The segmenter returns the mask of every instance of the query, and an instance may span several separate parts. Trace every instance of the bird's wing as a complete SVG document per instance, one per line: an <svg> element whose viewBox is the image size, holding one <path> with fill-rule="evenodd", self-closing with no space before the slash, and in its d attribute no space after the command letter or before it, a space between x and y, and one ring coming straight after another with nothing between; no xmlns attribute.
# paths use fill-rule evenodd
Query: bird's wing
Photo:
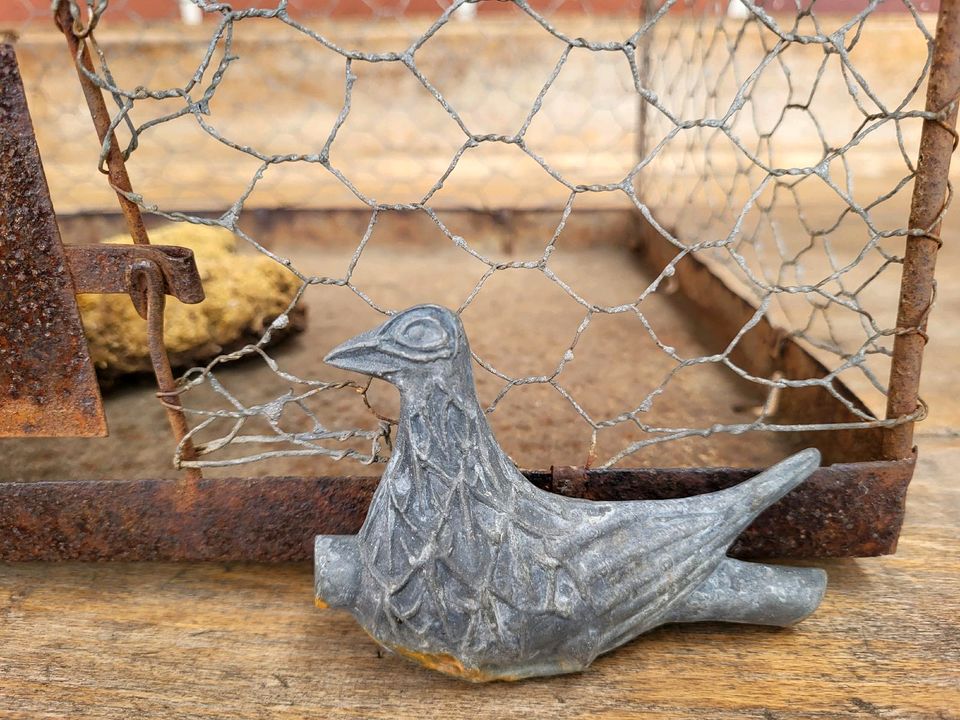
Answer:
<svg viewBox="0 0 960 720"><path fill-rule="evenodd" d="M678 499L625 502L595 502L567 498L541 491L525 481L516 497L507 532L512 538L507 555L498 557L497 592L511 593L530 607L538 607L534 594L541 592L539 607L548 610L583 603L594 620L598 652L602 652L662 622L673 604L682 599L708 577L725 556L727 548L754 518L811 474L821 461L817 450L805 450L790 457L749 480L722 491ZM523 585L519 580L534 579L543 572L551 577L547 585Z"/></svg>
<svg viewBox="0 0 960 720"><path fill-rule="evenodd" d="M361 533L362 560L372 581L377 584L377 610L391 623L399 623L417 632L437 634L453 644L464 640L464 628L470 628L467 634L485 629L487 625L470 622L478 614L477 590L486 584L492 555L499 542L504 515L502 507L512 486L506 480L497 453L478 440L476 417L471 417L462 399L436 384L425 389L430 418L419 412L410 414L405 432L398 435L394 458L376 494ZM469 637L469 641L478 645L494 643L495 638Z"/></svg>
<svg viewBox="0 0 960 720"><path fill-rule="evenodd" d="M696 509L687 501L595 502L572 500L534 489L519 496L516 509L505 530L491 584L492 592L499 598L529 612L574 616L579 606L588 610L589 623L597 653L659 623L670 606L702 582L716 567L736 533L729 516L734 510L728 503L703 504Z"/></svg>

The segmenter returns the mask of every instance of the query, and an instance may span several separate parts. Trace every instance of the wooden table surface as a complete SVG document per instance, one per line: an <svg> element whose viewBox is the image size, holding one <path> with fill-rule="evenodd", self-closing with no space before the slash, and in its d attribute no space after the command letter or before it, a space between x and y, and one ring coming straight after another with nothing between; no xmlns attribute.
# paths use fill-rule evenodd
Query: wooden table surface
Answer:
<svg viewBox="0 0 960 720"><path fill-rule="evenodd" d="M831 577L828 592L818 613L791 630L708 624L663 627L598 660L585 674L542 680L475 686L441 676L382 653L347 614L313 608L311 568L306 565L121 564L0 564L0 719L81 718L285 718L525 718L683 718L782 720L800 718L960 719L960 398L956 393L960 352L960 294L957 282L942 282L923 381L934 412L919 431L920 463L909 495L907 520L896 556L823 562ZM81 115L56 133L71 140L58 147L44 140L42 91L55 101L77 94L75 80L62 76L73 95L61 94L56 73L42 72L42 54L31 59L21 43L25 77L39 89L30 98L58 210L115 206L105 184L75 181L70 162L89 168L95 159L89 124ZM206 152L192 154L205 160L184 166L193 183L171 183L163 173L137 184L151 202L174 202L162 192L175 190L175 202L201 205L215 195L208 176L218 177L224 197L234 199L254 170L233 177ZM285 177L278 167L259 191L279 193L291 204L320 196L342 203L347 195L317 193L316 178L295 167ZM533 198L523 175L480 196L469 173L464 184L481 203L504 204L498 193ZM953 280L960 272L960 244L948 241L941 252L939 277ZM376 154L376 173L407 170ZM908 54L889 52L873 55L895 65ZM595 154L600 163L623 158L610 152ZM957 228L955 202L948 225ZM279 176L280 191L268 183ZM272 128L276 113L265 116Z"/></svg>
<svg viewBox="0 0 960 720"><path fill-rule="evenodd" d="M831 581L822 607L808 620L791 630L709 624L663 627L600 659L584 675L472 687L383 654L346 614L313 608L311 570L307 565L255 566L184 564L29 564L0 566L0 719L77 718L288 718L525 718L684 718L781 720L804 718L960 719L960 396L955 392L960 376L960 283L941 282L921 390L932 406L930 418L918 428L920 462L908 498L907 520L896 556L824 562ZM960 277L960 243L946 243L940 257L940 278Z"/></svg>
<svg viewBox="0 0 960 720"><path fill-rule="evenodd" d="M948 439L925 439L899 552L892 557L824 562L830 577L829 591L819 611L802 625L786 630L707 624L663 627L598 660L585 674L510 684L471 685L430 672L381 652L347 614L312 607L311 567L195 564L25 564L0 566L0 718L517 718L853 718L960 718L960 485L953 480L960 461L960 442Z"/></svg>

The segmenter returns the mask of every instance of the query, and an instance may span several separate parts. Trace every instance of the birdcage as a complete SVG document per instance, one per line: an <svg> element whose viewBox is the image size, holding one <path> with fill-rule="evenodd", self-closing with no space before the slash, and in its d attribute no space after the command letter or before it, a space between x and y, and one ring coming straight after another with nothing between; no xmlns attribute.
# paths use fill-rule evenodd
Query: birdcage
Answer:
<svg viewBox="0 0 960 720"><path fill-rule="evenodd" d="M656 498L704 492L734 484L802 446L820 448L825 467L759 519L733 547L737 555L837 556L893 552L915 457L911 428L926 414L918 389L956 118L958 21L952 0L933 8L910 2L843 2L476 0L205 2L60 2L24 2L0 16L19 36L3 52L1 208L4 219L0 336L4 434L33 438L1 441L10 460L0 490L0 556L9 559L294 559L307 557L315 534L356 531L390 445L397 399L388 386L326 367L321 359L334 345L412 304L431 302L457 310L471 340L479 397L503 446L533 482L552 491L591 498ZM245 331L224 342L214 332L255 283L230 274L217 313L190 313L214 282L205 265L177 240L185 237L236 244L242 262L271 262L285 285ZM74 298L122 294L157 385L119 384L102 401L95 377L115 344L91 349ZM172 312L210 354L201 360L171 348ZM112 425L108 440L52 438L104 434L104 404ZM97 242L115 232L129 235L126 243ZM115 325L117 304L99 309Z"/></svg>

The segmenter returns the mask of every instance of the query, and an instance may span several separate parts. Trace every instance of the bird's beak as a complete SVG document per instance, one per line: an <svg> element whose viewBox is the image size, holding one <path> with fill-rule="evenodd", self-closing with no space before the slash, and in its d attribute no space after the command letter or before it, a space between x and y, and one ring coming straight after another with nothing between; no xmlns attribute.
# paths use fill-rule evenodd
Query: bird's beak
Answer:
<svg viewBox="0 0 960 720"><path fill-rule="evenodd" d="M382 340L379 336L380 327L354 337L337 346L324 357L324 362L335 367L376 377L382 377L386 374L397 369L395 359L380 350Z"/></svg>

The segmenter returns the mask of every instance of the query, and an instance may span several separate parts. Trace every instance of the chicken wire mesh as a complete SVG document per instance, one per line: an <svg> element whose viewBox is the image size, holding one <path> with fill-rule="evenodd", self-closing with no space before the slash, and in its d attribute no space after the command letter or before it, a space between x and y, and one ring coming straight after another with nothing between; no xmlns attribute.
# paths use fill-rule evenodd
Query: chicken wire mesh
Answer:
<svg viewBox="0 0 960 720"><path fill-rule="evenodd" d="M518 389L542 385L571 408L584 430L587 465L629 464L646 448L691 437L890 426L920 417L884 419L882 409L895 323L895 304L879 290L879 278L899 272L910 193L915 173L924 86L934 45L925 8L903 1L900 17L909 19L918 52L911 67L862 62L882 47L880 1L852 13L819 13L815 4L654 2L609 19L591 14L589 3L432 3L410 15L408 5L368 2L369 14L391 28L285 2L255 7L194 2L204 21L182 38L165 25L151 35L110 21L122 2L70 5L78 26L95 51L97 70L89 77L116 101L113 120L135 185L132 198L144 211L173 222L224 228L291 271L300 281L295 299L257 342L185 373L179 393L193 426L194 459L178 448L173 462L181 467L217 467L302 455L379 462L388 456L392 411L366 382L299 375L267 344L301 302L323 313L326 292L349 292L382 317L400 311L357 279L372 240L387 218L406 213L427 217L449 246L478 264L455 304L461 315L497 288L497 278L512 272L536 276L577 307L579 316L541 372L515 373L475 351L488 412L495 416ZM597 302L570 268L559 274L553 261L578 213L623 207L637 211L675 251L674 259L620 302ZM686 256L696 256L756 305L753 317L715 353L675 346L651 307L670 294L675 267ZM362 207L369 215L342 267L314 273L243 226L251 207ZM591 350L591 325L609 316L628 316L663 370L654 381L609 389L602 382L567 384L578 355ZM488 251L481 239L458 233L444 211L456 206L492 211L525 207L556 210L552 229L539 248L519 259ZM746 418L695 417L664 424L656 419L678 377L706 366L736 378L755 400ZM757 376L730 359L745 334L766 316L811 350L829 370L823 377ZM802 387L823 387L856 418L847 423L787 423L776 420L777 392ZM107 153L67 164L50 183L57 206ZM275 379L256 388L238 382L228 371L236 361L253 358ZM366 425L348 426L331 410L352 402L365 407ZM502 12L473 33L460 21L490 4ZM151 37L166 48L163 63L135 61ZM62 137L64 122L39 123L39 133ZM322 336L316 351L321 355L342 338ZM866 398L866 408L850 400L841 382ZM44 84L29 91L56 95L57 79ZM510 49L510 55L480 52L484 44ZM111 201L93 194L82 201L87 208ZM589 395L607 392L612 401L592 404Z"/></svg>

